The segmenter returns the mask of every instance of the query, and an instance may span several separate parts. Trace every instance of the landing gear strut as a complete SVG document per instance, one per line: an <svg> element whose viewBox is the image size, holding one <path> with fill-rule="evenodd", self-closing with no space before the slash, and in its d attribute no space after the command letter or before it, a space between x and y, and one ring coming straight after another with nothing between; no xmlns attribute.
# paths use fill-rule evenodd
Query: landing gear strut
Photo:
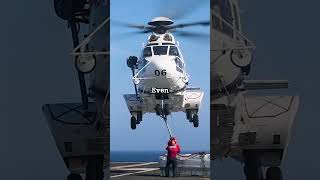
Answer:
<svg viewBox="0 0 320 180"><path fill-rule="evenodd" d="M137 124L140 124L141 120L142 122L143 115L141 111L139 112L137 112Z"/></svg>
<svg viewBox="0 0 320 180"><path fill-rule="evenodd" d="M190 110L186 110L186 118L190 121L188 122L192 122L192 114Z"/></svg>

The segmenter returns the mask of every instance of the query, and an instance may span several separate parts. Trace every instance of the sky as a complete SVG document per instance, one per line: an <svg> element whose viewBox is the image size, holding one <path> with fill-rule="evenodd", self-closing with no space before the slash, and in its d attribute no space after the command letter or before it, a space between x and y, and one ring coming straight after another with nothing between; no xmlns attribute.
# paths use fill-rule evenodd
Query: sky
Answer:
<svg viewBox="0 0 320 180"><path fill-rule="evenodd" d="M19 180L24 179L30 179L63 180L68 173L61 158L52 138L41 110L42 104L47 103L80 101L80 97L76 73L73 62L68 54L72 48L71 36L66 24L55 16L52 0L42 0L24 1L13 0L2 2L1 18L2 25L0 29L1 38L0 79L1 83L0 94L0 112L1 116L0 135L1 144L0 153L1 161L0 165L1 179ZM277 0L261 1L241 0L242 18L245 34L257 44L251 79L288 79L290 83L290 88L287 92L301 95L300 106L294 126L288 153L283 163L285 180L317 179L320 171L320 147L318 137L320 123L318 109L320 97L319 70L320 63L319 58L320 26L318 22L320 1L308 0L303 3L299 0ZM230 159L221 162L215 161L213 178L217 180L244 180L242 165ZM153 140L155 136L150 137L151 132L158 131L166 139L164 123L158 122L159 127L143 128L156 126L146 119L134 133L129 129L128 111L124 111L122 116L128 116L124 120L123 126L117 128L127 133L126 138L143 138L149 138ZM121 57L119 52L119 66L124 78L119 83L127 93L134 92L130 80L130 73L125 64L126 57L132 53L137 56L140 52L141 45L145 40L145 36L137 36L133 45L123 50L128 52ZM156 15L151 8L145 8L141 11L131 10L125 4L120 12L131 12L130 16L119 19L123 21L135 22L135 18L140 16L141 23L149 21L148 17L141 18L142 11L147 12L152 16ZM189 57L194 51L186 51L190 44L192 48L196 48L197 40L193 43L186 39L183 44L183 51L189 64L193 61L200 62ZM191 83L200 86L201 81L194 81L195 78L207 78L204 67L200 74L189 72L192 76ZM179 125L186 123L185 129L190 133L196 131L191 125L185 122L183 117ZM178 136L180 132L176 127L172 129ZM123 99L119 97L119 103L124 103ZM112 0L112 6L117 4ZM195 10L193 15L199 15ZM205 91L207 86L201 86ZM125 139L119 138L120 143ZM121 128L128 128L128 132ZM152 117L152 120L161 121ZM150 132L140 135L146 131Z"/></svg>
<svg viewBox="0 0 320 180"><path fill-rule="evenodd" d="M111 7L111 92L111 151L142 151L146 150L155 151L164 150L169 137L165 124L162 119L154 114L146 114L142 123L133 131L130 127L130 114L123 98L123 94L134 94L134 89L131 78L132 78L131 70L126 66L126 58L133 55L139 57L142 49L142 44L146 42L148 34L130 34L136 29L130 29L119 25L119 22L133 23L138 24L145 24L153 18L157 16L167 15L168 12L163 12L171 9L184 15L183 17L177 16L178 20L174 23L192 22L197 21L210 20L209 9L210 0L194 1L187 1L177 0L176 4L171 1L163 1L159 2L147 0L135 1L111 0ZM199 128L194 128L192 124L188 122L184 112L173 113L168 120L173 135L177 137L180 144L183 150L193 150L210 151L210 132L209 109L210 77L209 60L210 62L209 26L206 27L193 27L184 29L187 31L202 32L208 35L205 39L201 38L194 38L190 39L183 37L176 37L180 44L181 50L186 62L187 70L191 77L189 87L200 87L204 92L204 96L199 115L200 123ZM184 14L187 9L190 13ZM194 8L192 11L190 7Z"/></svg>

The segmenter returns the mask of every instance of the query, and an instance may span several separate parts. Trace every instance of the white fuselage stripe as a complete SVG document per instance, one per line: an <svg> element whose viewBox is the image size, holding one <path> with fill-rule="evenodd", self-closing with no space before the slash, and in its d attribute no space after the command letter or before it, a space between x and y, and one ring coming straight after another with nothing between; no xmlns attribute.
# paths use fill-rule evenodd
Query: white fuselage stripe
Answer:
<svg viewBox="0 0 320 180"><path fill-rule="evenodd" d="M137 174L139 174L147 172L159 170L159 168L149 168L151 169L147 170L131 173L127 173L118 175L110 176L110 178L113 178L127 176Z"/></svg>
<svg viewBox="0 0 320 180"><path fill-rule="evenodd" d="M112 167L109 169L113 170L116 170L124 168L139 167L149 165L157 164L159 162L150 162L146 163L136 164L131 165L127 165L121 166Z"/></svg>

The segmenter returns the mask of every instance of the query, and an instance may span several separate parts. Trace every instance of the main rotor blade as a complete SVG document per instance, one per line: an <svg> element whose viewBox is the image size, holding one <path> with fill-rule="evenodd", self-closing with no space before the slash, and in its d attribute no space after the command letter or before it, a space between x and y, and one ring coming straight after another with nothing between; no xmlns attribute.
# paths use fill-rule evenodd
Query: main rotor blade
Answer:
<svg viewBox="0 0 320 180"><path fill-rule="evenodd" d="M173 32L176 36L187 37L203 38L208 38L209 40L210 35L205 33L197 32L190 32L186 31L176 30L177 31L173 31Z"/></svg>
<svg viewBox="0 0 320 180"><path fill-rule="evenodd" d="M184 23L170 26L169 29L173 29L182 28L193 26L208 26L210 25L210 21L200 21L198 22L188 23Z"/></svg>
<svg viewBox="0 0 320 180"><path fill-rule="evenodd" d="M149 30L153 29L153 27L144 25L132 24L127 24L127 27L132 28L142 29Z"/></svg>
<svg viewBox="0 0 320 180"><path fill-rule="evenodd" d="M117 21L113 21L114 24L117 24L124 27L134 28L144 30L152 30L153 28L152 26L139 24L128 23Z"/></svg>
<svg viewBox="0 0 320 180"><path fill-rule="evenodd" d="M131 37L136 36L140 34L152 33L151 32L153 31L149 30L138 30L138 31L122 32L117 33L113 34L113 38L120 40L126 40Z"/></svg>

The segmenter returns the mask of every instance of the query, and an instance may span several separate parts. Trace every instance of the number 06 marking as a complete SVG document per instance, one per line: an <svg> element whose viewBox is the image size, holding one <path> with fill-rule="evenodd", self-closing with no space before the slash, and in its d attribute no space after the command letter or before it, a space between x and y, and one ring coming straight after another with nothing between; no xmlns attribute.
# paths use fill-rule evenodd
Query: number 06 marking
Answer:
<svg viewBox="0 0 320 180"><path fill-rule="evenodd" d="M166 74L167 74L165 69L161 71L159 70L155 70L155 75L158 76L163 75L161 76L166 76Z"/></svg>

